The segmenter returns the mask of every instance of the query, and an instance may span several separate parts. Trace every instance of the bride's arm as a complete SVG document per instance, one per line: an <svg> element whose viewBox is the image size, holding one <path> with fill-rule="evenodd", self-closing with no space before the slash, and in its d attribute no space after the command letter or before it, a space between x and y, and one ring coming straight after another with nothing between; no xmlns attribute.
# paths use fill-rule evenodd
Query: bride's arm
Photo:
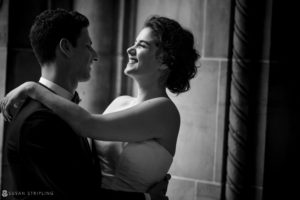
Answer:
<svg viewBox="0 0 300 200"><path fill-rule="evenodd" d="M168 137L165 135L161 135L162 132L167 134L170 133L178 133L179 125L179 114L174 104L166 98L158 98L146 101L138 105L125 110L104 115L95 114L91 114L81 107L51 92L38 84L31 84L26 87L25 93L32 98L38 100L57 114L71 126L76 133L82 136L101 140L118 141L141 141L154 138L160 139L162 137Z"/></svg>
<svg viewBox="0 0 300 200"><path fill-rule="evenodd" d="M74 120L78 118L80 124L84 124L85 127L79 127L85 135L84 136L101 140L131 141L141 141L154 138L159 139L163 137L169 137L166 135L161 135L161 133L178 133L179 125L179 115L172 106L168 100L164 98L152 99L128 109L103 115L90 114L85 111L80 117L80 111L74 110ZM75 116L77 112L78 116Z"/></svg>

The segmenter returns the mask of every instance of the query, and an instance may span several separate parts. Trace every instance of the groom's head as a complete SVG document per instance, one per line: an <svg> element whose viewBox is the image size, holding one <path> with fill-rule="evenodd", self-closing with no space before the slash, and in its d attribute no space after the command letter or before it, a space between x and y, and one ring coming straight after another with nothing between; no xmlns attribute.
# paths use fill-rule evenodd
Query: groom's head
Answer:
<svg viewBox="0 0 300 200"><path fill-rule="evenodd" d="M39 62L43 66L52 63L60 63L61 67L63 66L65 71L71 71L68 73L79 81L87 80L90 76L90 66L93 61L97 59L97 55L95 51L91 46L92 43L87 29L89 25L88 19L83 15L75 11L69 11L62 9L58 9L54 10L46 10L37 16L31 28L29 38L34 52Z"/></svg>

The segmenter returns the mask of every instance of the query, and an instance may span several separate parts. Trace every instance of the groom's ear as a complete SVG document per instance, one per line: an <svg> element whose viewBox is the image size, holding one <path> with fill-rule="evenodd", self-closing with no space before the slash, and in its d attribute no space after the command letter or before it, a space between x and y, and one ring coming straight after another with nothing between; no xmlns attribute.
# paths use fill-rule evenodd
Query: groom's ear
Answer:
<svg viewBox="0 0 300 200"><path fill-rule="evenodd" d="M69 40L64 38L62 38L59 43L59 48L60 50L65 56L70 57L72 53L73 49L73 47Z"/></svg>

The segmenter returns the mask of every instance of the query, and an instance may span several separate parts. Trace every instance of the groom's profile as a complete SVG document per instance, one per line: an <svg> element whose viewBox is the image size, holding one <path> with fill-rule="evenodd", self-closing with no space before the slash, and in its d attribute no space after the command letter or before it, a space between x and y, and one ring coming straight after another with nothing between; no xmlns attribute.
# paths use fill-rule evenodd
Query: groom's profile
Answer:
<svg viewBox="0 0 300 200"><path fill-rule="evenodd" d="M69 125L47 108L40 103L29 98L23 105L15 119L9 126L6 135L4 153L5 159L7 159L9 172L12 176L12 188L1 187L7 192L7 198L26 199L123 199L145 199L145 194L141 193L131 193L105 190L101 189L101 169L92 152L86 138L80 137L71 129ZM41 76L39 83L51 91L60 96L76 103L77 95L76 89L78 82L88 80L90 76L90 69L92 62L97 61L97 55L92 45L88 30L89 22L87 18L81 14L75 11L68 11L61 9L43 11L35 20L30 31L30 41L34 52L41 66Z"/></svg>

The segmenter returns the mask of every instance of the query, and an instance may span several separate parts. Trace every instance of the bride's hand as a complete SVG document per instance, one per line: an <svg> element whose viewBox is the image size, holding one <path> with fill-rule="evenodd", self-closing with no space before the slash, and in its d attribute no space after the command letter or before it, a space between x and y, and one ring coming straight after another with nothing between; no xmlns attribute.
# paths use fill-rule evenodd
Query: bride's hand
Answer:
<svg viewBox="0 0 300 200"><path fill-rule="evenodd" d="M0 100L0 114L2 111L2 114L4 118L6 121L10 121L14 118L18 111L25 101L28 96L27 94L28 88L30 88L33 84L37 84L33 82L26 82L8 93L7 95Z"/></svg>

